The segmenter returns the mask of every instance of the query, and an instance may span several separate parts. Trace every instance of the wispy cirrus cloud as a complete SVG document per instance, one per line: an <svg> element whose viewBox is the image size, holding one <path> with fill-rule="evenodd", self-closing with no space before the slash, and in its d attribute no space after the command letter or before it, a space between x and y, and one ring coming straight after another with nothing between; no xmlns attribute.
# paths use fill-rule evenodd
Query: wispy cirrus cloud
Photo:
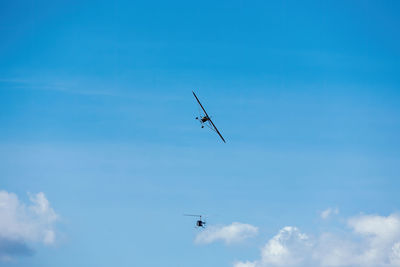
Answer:
<svg viewBox="0 0 400 267"><path fill-rule="evenodd" d="M6 191L0 191L0 260L9 260L16 256L26 255L32 255L33 251L29 245L35 243L41 243L47 245L54 244L56 236L54 226L55 222L58 220L58 216L51 207L49 202L42 192L29 196L30 202L28 205L22 203L14 193L10 193Z"/></svg>
<svg viewBox="0 0 400 267"><path fill-rule="evenodd" d="M237 243L254 236L258 234L258 228L252 225L236 222L231 223L233 224L222 226L211 226L206 229L198 234L195 239L195 243L200 244L207 244L219 241L221 241L227 244Z"/></svg>
<svg viewBox="0 0 400 267"><path fill-rule="evenodd" d="M322 211L320 214L321 218L323 219L327 219L333 215L335 215L339 214L339 209L337 208L327 208L327 209Z"/></svg>
<svg viewBox="0 0 400 267"><path fill-rule="evenodd" d="M328 266L343 267L347 266L358 267L366 266L383 267L391 267L400 266L400 216L397 214L392 214L388 216L372 215L360 215L349 218L346 225L351 230L341 234L325 232L317 236L309 235L300 231L297 227L289 226L284 227L261 248L261 255L260 260L235 262L234 267L255 267L278 266L319 266L323 267Z"/></svg>

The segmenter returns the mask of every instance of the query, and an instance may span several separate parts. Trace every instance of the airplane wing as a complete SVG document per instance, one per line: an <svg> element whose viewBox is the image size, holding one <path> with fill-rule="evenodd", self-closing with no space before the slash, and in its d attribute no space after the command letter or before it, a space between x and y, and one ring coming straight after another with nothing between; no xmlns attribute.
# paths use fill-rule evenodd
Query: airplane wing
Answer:
<svg viewBox="0 0 400 267"><path fill-rule="evenodd" d="M209 117L207 113L202 105L194 92L192 90L192 92L196 99L199 104L207 117Z"/></svg>
<svg viewBox="0 0 400 267"><path fill-rule="evenodd" d="M210 118L209 119L209 120L212 125L217 133L223 141L225 144L226 142L223 137L218 130Z"/></svg>

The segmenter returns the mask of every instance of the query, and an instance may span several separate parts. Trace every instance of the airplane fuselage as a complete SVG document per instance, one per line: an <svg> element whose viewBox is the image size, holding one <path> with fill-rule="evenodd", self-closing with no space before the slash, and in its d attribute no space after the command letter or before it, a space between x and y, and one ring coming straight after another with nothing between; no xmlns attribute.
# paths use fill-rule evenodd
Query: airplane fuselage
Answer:
<svg viewBox="0 0 400 267"><path fill-rule="evenodd" d="M209 119L209 117L207 116L203 116L205 117L201 117L200 121L203 123L207 122Z"/></svg>

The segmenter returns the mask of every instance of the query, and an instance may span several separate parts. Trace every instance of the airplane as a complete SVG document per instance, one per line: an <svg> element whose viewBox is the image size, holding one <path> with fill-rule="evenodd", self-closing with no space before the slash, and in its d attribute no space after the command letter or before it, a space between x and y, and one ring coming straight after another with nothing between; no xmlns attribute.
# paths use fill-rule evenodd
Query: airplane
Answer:
<svg viewBox="0 0 400 267"><path fill-rule="evenodd" d="M205 128L203 127L206 126L217 133L225 144L226 142L225 140L213 122L210 117L207 113L203 106L194 92L192 91L193 94L201 108L204 112L204 114L203 115L200 111L200 117L196 117L196 120L200 120L199 121L201 124L201 128Z"/></svg>

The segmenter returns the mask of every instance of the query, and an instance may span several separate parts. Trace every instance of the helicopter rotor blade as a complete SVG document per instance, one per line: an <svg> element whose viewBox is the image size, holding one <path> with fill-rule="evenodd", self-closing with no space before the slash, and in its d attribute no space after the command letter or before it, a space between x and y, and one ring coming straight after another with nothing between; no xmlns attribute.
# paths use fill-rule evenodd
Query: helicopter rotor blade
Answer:
<svg viewBox="0 0 400 267"><path fill-rule="evenodd" d="M185 216L199 217L202 217L202 215L186 214L182 215Z"/></svg>

